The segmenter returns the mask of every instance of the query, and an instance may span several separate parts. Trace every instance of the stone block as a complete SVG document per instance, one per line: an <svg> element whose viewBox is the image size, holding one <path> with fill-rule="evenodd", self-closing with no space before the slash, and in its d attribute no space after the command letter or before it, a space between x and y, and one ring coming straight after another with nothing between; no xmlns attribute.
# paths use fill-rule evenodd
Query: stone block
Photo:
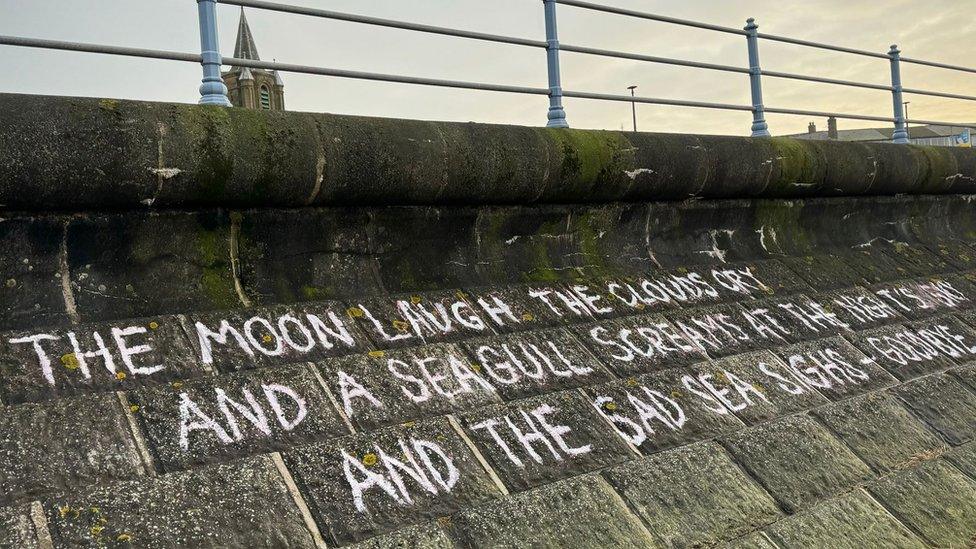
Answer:
<svg viewBox="0 0 976 549"><path fill-rule="evenodd" d="M166 471L177 470L200 464L223 461L254 454L282 450L301 443L317 441L348 434L348 429L308 365L294 365L286 367L262 369L141 390L127 395L133 413L159 466Z"/></svg>
<svg viewBox="0 0 976 549"><path fill-rule="evenodd" d="M601 477L586 475L518 494L477 507L466 509L451 518L449 529L451 536L462 547L646 547L655 545L655 540Z"/></svg>
<svg viewBox="0 0 976 549"><path fill-rule="evenodd" d="M519 491L597 470L633 458L633 454L584 397L579 392L571 391L521 400L504 406L491 406L459 415L459 419L466 433L510 491Z"/></svg>
<svg viewBox="0 0 976 549"><path fill-rule="evenodd" d="M847 341L839 337L806 342L779 349L775 351L787 366L794 379L805 387L814 389L833 400L837 400L894 385L898 381L873 359L867 356Z"/></svg>
<svg viewBox="0 0 976 549"><path fill-rule="evenodd" d="M469 357L453 344L438 344L392 351L378 351L323 361L317 365L326 383L346 415L357 428L363 430L474 408L501 401L495 389Z"/></svg>
<svg viewBox="0 0 976 549"><path fill-rule="evenodd" d="M745 534L769 523L782 516L774 500L736 465L722 447L714 443L703 443L668 451L634 462L612 468L602 473L608 482L643 521L664 547L695 547L710 546Z"/></svg>
<svg viewBox="0 0 976 549"><path fill-rule="evenodd" d="M817 409L812 412L839 437L866 463L879 473L885 473L911 466L919 461L930 459L942 453L946 448L945 443L910 414L895 398L883 392L864 395Z"/></svg>
<svg viewBox="0 0 976 549"><path fill-rule="evenodd" d="M941 435L946 441L955 446L969 442L976 438L976 395L954 378L944 375L932 375L892 389L908 409Z"/></svg>
<svg viewBox="0 0 976 549"><path fill-rule="evenodd" d="M39 401L86 393L136 389L172 380L194 378L208 373L207 369L199 365L177 317L169 316L82 325L77 327L34 331L8 332L0 335L0 399L9 404Z"/></svg>
<svg viewBox="0 0 976 549"><path fill-rule="evenodd" d="M726 436L723 442L738 462L749 472L778 500L785 510L792 513L812 505L819 501L839 494L872 477L870 469L843 444L808 416L793 416Z"/></svg>
<svg viewBox="0 0 976 549"><path fill-rule="evenodd" d="M409 525L427 522L500 495L500 491L447 420L440 420L404 425L297 448L282 454L328 545L344 545L393 531Z"/></svg>

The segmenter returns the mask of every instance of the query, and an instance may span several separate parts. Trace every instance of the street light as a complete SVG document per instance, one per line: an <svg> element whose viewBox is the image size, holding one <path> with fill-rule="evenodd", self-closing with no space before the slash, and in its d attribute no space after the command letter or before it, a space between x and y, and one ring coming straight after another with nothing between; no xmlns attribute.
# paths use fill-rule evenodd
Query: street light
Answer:
<svg viewBox="0 0 976 549"><path fill-rule="evenodd" d="M636 101L632 101L633 126L633 131L636 132L637 130L636 106ZM637 87L636 85L632 85L627 88L631 93L632 98L635 97L635 90Z"/></svg>

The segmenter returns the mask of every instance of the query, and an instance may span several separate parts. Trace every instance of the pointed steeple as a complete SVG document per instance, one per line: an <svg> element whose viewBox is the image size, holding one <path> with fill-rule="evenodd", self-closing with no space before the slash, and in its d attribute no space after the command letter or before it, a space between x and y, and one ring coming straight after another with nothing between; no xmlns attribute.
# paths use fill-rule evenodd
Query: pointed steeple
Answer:
<svg viewBox="0 0 976 549"><path fill-rule="evenodd" d="M242 7L237 37L234 54L235 58L255 60L260 60L254 39L246 18L243 7Z"/></svg>

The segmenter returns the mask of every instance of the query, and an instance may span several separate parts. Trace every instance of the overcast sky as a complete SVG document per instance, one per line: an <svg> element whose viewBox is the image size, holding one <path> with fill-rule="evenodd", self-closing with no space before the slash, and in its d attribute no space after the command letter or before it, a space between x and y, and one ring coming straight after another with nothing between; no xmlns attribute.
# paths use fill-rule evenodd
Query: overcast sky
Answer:
<svg viewBox="0 0 976 549"><path fill-rule="evenodd" d="M748 16L757 18L761 31L881 52L897 42L906 56L975 66L976 6L971 0L683 0L597 0L612 5L740 28ZM546 87L545 50L453 38L249 9L249 19L262 59L327 67L539 87ZM195 0L0 0L0 34L194 52L199 50ZM547 98L285 74L286 105L293 110L425 119L541 125L546 121ZM0 46L0 92L110 97L195 103L201 70L194 64ZM725 64L747 66L745 38L741 37L559 6L560 39L563 43ZM749 104L748 76L744 75L562 53L564 89L623 94L632 83L641 95L714 102ZM542 2L535 0L285 0L293 4L535 39L545 39ZM887 61L763 41L761 55L764 69L889 84ZM765 78L765 105L891 116L890 93ZM750 113L638 105L638 126L647 131L748 134ZM564 102L572 127L613 129L630 128L630 105L624 103L568 99ZM903 68L904 86L976 95L976 75L905 64ZM912 118L976 122L976 102L908 96ZM218 7L223 54L231 55L240 9L231 6ZM768 121L773 134L803 132L811 118L770 114ZM841 121L841 128L866 127L873 124Z"/></svg>

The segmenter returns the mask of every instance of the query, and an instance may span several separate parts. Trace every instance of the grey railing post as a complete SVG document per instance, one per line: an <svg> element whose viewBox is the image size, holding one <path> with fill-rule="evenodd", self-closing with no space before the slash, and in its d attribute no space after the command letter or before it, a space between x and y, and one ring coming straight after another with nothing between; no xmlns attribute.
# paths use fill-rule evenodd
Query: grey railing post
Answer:
<svg viewBox="0 0 976 549"><path fill-rule="evenodd" d="M747 37L749 68L753 118L751 133L751 137L770 137L768 126L764 118L764 109L762 93L761 72L759 58L758 27L753 18L749 18L744 29L748 32Z"/></svg>
<svg viewBox="0 0 976 549"><path fill-rule="evenodd" d="M550 106L548 113L548 127L569 128L562 102L562 93L559 60L559 44L557 31L556 8L556 0L543 0L545 12L545 22L547 45L547 57Z"/></svg>
<svg viewBox="0 0 976 549"><path fill-rule="evenodd" d="M203 79L200 88L201 97L199 103L224 106L232 106L227 96L228 90L221 77L221 70L222 60L219 50L219 46L215 0L197 0L199 19L201 43L201 62L203 70Z"/></svg>
<svg viewBox="0 0 976 549"><path fill-rule="evenodd" d="M892 143L905 144L909 143L907 127L907 121L904 113L903 92L900 69L900 51L896 45L891 45L888 55L890 60L894 118L895 118L895 129L893 133Z"/></svg>

